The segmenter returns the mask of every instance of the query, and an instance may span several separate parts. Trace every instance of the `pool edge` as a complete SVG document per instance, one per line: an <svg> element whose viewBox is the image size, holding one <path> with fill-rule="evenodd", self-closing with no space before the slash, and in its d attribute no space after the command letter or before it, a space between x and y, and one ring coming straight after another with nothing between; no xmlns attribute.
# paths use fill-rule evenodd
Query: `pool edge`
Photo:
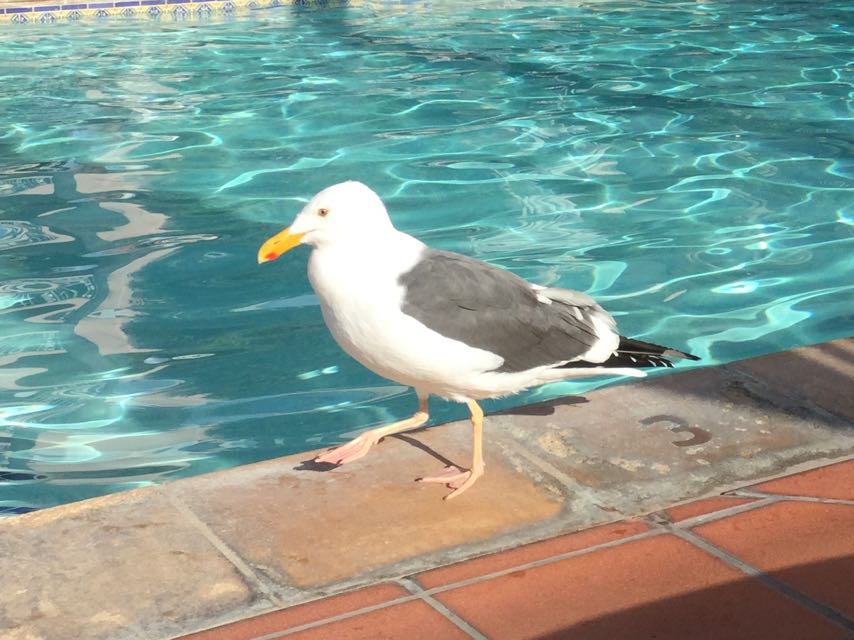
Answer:
<svg viewBox="0 0 854 640"><path fill-rule="evenodd" d="M569 532L634 517L771 478L821 466L854 455L854 406L848 392L854 373L854 338L846 339L591 392L585 402L569 399L525 406L486 418L487 473L470 492L447 504L442 487L415 485L411 480L446 456L464 458L469 436L467 423L449 423L385 442L362 461L331 471L312 468L310 452L61 506L0 520L0 569L19 590L7 589L0 595L0 613L18 624L24 637L168 638L427 570ZM40 615L20 617L28 607Z"/></svg>
<svg viewBox="0 0 854 640"><path fill-rule="evenodd" d="M74 23L92 21L124 20L157 21L164 19L180 22L189 20L232 19L288 7L303 9L325 9L346 7L389 8L410 9L414 3L403 0L94 0L0 0L0 25L18 25Z"/></svg>

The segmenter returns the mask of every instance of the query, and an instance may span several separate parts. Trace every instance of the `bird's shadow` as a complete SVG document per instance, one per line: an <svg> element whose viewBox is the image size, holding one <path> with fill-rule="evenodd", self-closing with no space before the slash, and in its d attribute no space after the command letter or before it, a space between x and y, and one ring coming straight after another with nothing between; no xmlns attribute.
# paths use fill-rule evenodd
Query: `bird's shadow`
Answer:
<svg viewBox="0 0 854 640"><path fill-rule="evenodd" d="M549 401L502 410L488 414L510 416L514 415L535 416L545 416L554 415L558 406L569 406L587 403L587 399L582 396L565 396ZM453 462L427 445L412 436L427 429L429 427L420 427L404 433L387 436L404 442L415 448L420 449L446 466L453 466ZM340 466L332 463L318 462L313 459L302 460L294 469L300 471L327 472Z"/></svg>
<svg viewBox="0 0 854 640"><path fill-rule="evenodd" d="M405 442L416 448L421 450L439 461L445 466L455 466L453 462L427 445L407 434L398 434L390 436Z"/></svg>
<svg viewBox="0 0 854 640"><path fill-rule="evenodd" d="M514 415L527 416L545 416L554 415L558 406L570 406L589 402L584 396L563 396L552 400L534 404L510 408L492 413L489 415L501 415L510 416Z"/></svg>
<svg viewBox="0 0 854 640"><path fill-rule="evenodd" d="M341 465L338 465L333 463L319 462L313 459L302 460L296 467L295 465L294 470L301 471L327 472Z"/></svg>
<svg viewBox="0 0 854 640"><path fill-rule="evenodd" d="M412 437L413 434L426 430L426 427L421 427L405 433L391 435L386 437L396 439L404 442L415 448L419 449L441 462L445 466L453 466L453 462L430 447L417 439ZM318 462L314 459L308 459L300 462L293 470L302 471L327 472L340 466L334 463Z"/></svg>

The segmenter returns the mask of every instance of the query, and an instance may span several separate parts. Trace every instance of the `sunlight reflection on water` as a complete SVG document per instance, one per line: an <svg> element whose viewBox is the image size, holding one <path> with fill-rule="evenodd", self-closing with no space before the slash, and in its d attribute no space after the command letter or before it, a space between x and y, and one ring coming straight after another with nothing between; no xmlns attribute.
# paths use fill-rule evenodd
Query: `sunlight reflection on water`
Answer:
<svg viewBox="0 0 854 640"><path fill-rule="evenodd" d="M305 252L296 252L265 271L255 265L256 247L271 231L284 226L312 193L340 179L362 179L383 195L398 226L432 244L498 264L541 284L590 291L616 315L624 333L692 350L710 364L844 336L852 331L852 100L850 2L802 6L798 23L756 20L784 12L784 3L672 4L608 2L576 6L490 6L475 2L418 13L371 13L355 7L306 12L283 9L246 21L186 26L154 23L32 27L24 44L11 31L0 31L0 65L10 70L0 96L0 235L0 509L17 512L322 446L369 425L409 415L415 399L405 389L371 374L341 353L326 331L305 275ZM582 391L611 382L563 383L490 404L490 409ZM435 403L435 421L462 416L457 406ZM784 54L787 65L766 64Z"/></svg>

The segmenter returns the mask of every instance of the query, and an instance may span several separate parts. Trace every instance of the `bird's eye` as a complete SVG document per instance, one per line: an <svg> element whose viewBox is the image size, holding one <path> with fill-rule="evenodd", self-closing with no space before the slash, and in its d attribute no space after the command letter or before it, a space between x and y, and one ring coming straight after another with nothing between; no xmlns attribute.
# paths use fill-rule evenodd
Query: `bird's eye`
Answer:
<svg viewBox="0 0 854 640"><path fill-rule="evenodd" d="M317 213L321 217L326 217L329 213L329 209L325 208L320 208Z"/></svg>

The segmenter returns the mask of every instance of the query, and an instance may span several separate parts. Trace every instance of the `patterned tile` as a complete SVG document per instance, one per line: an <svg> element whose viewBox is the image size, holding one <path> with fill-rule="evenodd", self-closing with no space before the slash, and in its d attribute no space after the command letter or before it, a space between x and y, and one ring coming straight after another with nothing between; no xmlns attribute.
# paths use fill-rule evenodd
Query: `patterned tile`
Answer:
<svg viewBox="0 0 854 640"><path fill-rule="evenodd" d="M17 6L0 7L0 24L47 24L59 22L71 22L87 20L103 20L119 18L148 20L166 18L174 20L207 19L214 16L227 17L256 11L288 6L295 4L326 6L327 3L316 0L212 0L115 0L84 3L78 2L68 2L34 7L23 4L24 0L15 0L22 3Z"/></svg>

